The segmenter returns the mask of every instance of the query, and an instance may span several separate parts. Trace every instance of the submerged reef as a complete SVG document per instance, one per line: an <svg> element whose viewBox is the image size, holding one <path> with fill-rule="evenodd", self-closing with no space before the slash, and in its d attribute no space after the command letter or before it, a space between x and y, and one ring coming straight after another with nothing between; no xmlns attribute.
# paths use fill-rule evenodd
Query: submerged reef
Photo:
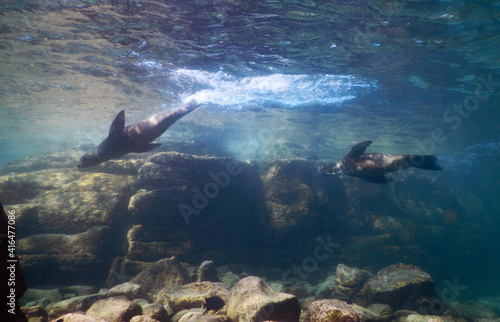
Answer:
<svg viewBox="0 0 500 322"><path fill-rule="evenodd" d="M181 262L175 256L157 261L129 281L95 293L77 296L81 287L73 287L68 290L75 292L70 299L62 300L62 293L58 290L29 290L26 295L31 298L38 297L38 301L27 303L23 309L28 318L37 318L41 321L99 321L118 322L122 321L175 322L202 321L223 322L238 321L245 322L278 321L287 322L368 321L469 321L472 317L458 311L439 299L433 288L434 282L430 276L419 268L408 264L397 264L384 268L363 284L362 291L353 291L353 296L364 297L363 304L356 300L325 299L313 294L320 286L311 287L307 292L289 292L301 286L281 281L269 282L257 276L248 276L244 273L237 277L238 282L232 286L224 282L196 281L201 276L189 274L198 268ZM218 279L222 280L229 271L227 266L217 266ZM206 304L216 298L220 305L213 307ZM371 289L373 297L367 297L365 289ZM344 271L362 270L345 266ZM402 290L410 290L408 300ZM431 287L422 287L423 283Z"/></svg>
<svg viewBox="0 0 500 322"><path fill-rule="evenodd" d="M33 158L0 167L0 198L7 209L15 211L18 230L17 252L30 287L22 301L26 314L68 321L79 319L94 321L101 319L135 321L378 321L427 319L421 316L440 315L440 319L456 321L480 317L494 317L496 313L468 313L464 316L437 297L433 277L442 278L442 268L434 264L441 253L459 252L463 256L473 252L479 242L480 226L471 219L478 205L446 184L420 173L414 173L394 185L375 185L351 177L326 176L320 172L321 162L316 160L288 159L254 162L211 156L202 156L173 152L129 156L123 159L107 162L90 169L78 170L75 166L81 151L71 150ZM201 308L209 297L221 298L226 305L217 312L204 312ZM45 294L43 290L55 285L60 287L54 292ZM146 317L146 312L156 312L156 317ZM87 285L85 292L74 285ZM62 153L68 158L61 162Z"/></svg>

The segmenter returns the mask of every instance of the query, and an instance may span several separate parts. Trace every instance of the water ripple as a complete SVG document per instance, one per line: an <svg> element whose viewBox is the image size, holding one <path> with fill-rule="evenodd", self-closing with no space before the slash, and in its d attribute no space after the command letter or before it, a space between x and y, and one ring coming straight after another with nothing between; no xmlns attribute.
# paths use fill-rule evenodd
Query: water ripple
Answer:
<svg viewBox="0 0 500 322"><path fill-rule="evenodd" d="M179 69L172 73L172 77L176 79L177 84L184 88L190 88L196 92L183 97L184 101L195 99L203 103L209 103L227 107L242 107L252 104L262 104L281 105L285 107L294 107L312 104L337 104L354 98L361 94L372 91L377 87L375 82L359 79L350 75L339 75L321 74L309 75L305 74L291 75L277 73L272 75L239 78L221 71L215 73L198 70Z"/></svg>

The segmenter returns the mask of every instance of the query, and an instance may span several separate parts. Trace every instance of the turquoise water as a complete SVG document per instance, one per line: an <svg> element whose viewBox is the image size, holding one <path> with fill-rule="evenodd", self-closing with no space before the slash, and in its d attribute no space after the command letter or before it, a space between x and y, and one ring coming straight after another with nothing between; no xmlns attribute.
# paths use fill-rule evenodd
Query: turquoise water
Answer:
<svg viewBox="0 0 500 322"><path fill-rule="evenodd" d="M298 156L293 149L315 160L332 161L341 159L355 143L369 139L375 141L370 151L404 154L436 154L443 168L442 172L430 174L435 182L449 184L466 203L474 199L472 210L461 216L463 227L474 226L474 243L465 245L457 241L459 228L453 227L444 240L432 240L425 262L440 288L444 281L456 278L468 287L468 297L499 296L500 230L499 178L500 140L500 2L494 1L212 1L75 1L52 0L48 1L8 1L0 3L0 164L15 164L25 158L98 143L105 137L116 113L125 108L128 124L196 98L203 106L159 138L177 151L202 155L207 154L257 162ZM295 261L303 257L297 249L292 251ZM188 148L174 142L191 142ZM414 191L424 198L427 191Z"/></svg>

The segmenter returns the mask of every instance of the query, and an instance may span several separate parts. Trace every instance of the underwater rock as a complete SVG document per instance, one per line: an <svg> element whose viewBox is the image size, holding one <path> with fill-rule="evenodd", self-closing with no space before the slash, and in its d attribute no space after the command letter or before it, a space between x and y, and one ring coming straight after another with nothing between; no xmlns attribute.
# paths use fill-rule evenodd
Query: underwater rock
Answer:
<svg viewBox="0 0 500 322"><path fill-rule="evenodd" d="M432 315L427 315L411 314L403 318L398 319L397 321L400 322L431 322L429 321L436 322L464 322L468 321L464 319L463 320L451 318L451 317L440 316Z"/></svg>
<svg viewBox="0 0 500 322"><path fill-rule="evenodd" d="M128 322L134 316L142 314L142 310L141 306L132 301L119 297L112 297L97 301L87 310L86 315L95 318L99 319L103 319L109 322Z"/></svg>
<svg viewBox="0 0 500 322"><path fill-rule="evenodd" d="M305 322L321 322L328 321L351 322L355 322L371 320L375 320L375 315L369 311L355 304L349 304L343 301L334 299L326 299L313 302L308 308Z"/></svg>
<svg viewBox="0 0 500 322"><path fill-rule="evenodd" d="M161 322L166 322L170 320L169 315L166 309L161 305L156 303L151 303L153 304L149 304L142 306L143 317L144 316L148 316L152 318Z"/></svg>
<svg viewBox="0 0 500 322"><path fill-rule="evenodd" d="M355 268L349 267L343 264L338 264L336 269L335 278L335 283L342 286L354 289L354 290L358 291L363 285L373 274L368 271Z"/></svg>
<svg viewBox="0 0 500 322"><path fill-rule="evenodd" d="M224 284L227 289L231 289L240 279L239 276L230 271L227 271L219 273L219 278Z"/></svg>
<svg viewBox="0 0 500 322"><path fill-rule="evenodd" d="M58 287L58 292L62 295L64 299L68 297L73 297L77 296L90 295L96 293L96 291L95 287L82 285L72 285L68 286L62 286Z"/></svg>
<svg viewBox="0 0 500 322"><path fill-rule="evenodd" d="M154 262L166 257L177 256L191 252L192 244L183 233L181 228L174 232L170 233L165 232L170 230L168 227L155 225L136 225L131 228L127 234L128 244L128 248L126 258L133 261ZM138 196L141 193L137 193L134 197Z"/></svg>
<svg viewBox="0 0 500 322"><path fill-rule="evenodd" d="M67 281L73 283L77 281L85 282L85 279L93 279L100 276L107 267L108 263L107 256L110 247L111 231L110 227L104 226L92 228L85 232L73 235L57 234L43 234L35 235L19 240L17 244L17 249L20 257L23 263L23 268L26 272L31 282L39 280L49 281L57 279L60 282ZM47 271L46 266L52 268Z"/></svg>
<svg viewBox="0 0 500 322"><path fill-rule="evenodd" d="M173 257L160 260L153 264L147 269L135 276L130 282L141 285L143 286L146 293L155 294L165 287L171 285L180 285L189 282L189 277L187 272L174 255Z"/></svg>
<svg viewBox="0 0 500 322"><path fill-rule="evenodd" d="M28 321L38 321L43 322L48 321L48 313L43 307L39 306L28 306L24 307L24 305L21 309Z"/></svg>
<svg viewBox="0 0 500 322"><path fill-rule="evenodd" d="M62 316L57 319L53 320L53 322L110 322L108 321L103 319L90 317L80 313L69 313Z"/></svg>
<svg viewBox="0 0 500 322"><path fill-rule="evenodd" d="M173 322L177 322L185 315L191 313L199 313L201 314L205 311L201 308L196 308L198 309L183 310L176 313L171 317L171 321ZM198 316L197 314L196 316Z"/></svg>
<svg viewBox="0 0 500 322"><path fill-rule="evenodd" d="M336 299L344 301L349 302L349 303L354 301L357 295L357 293L354 289L334 284L329 287L325 292L317 294L314 299Z"/></svg>
<svg viewBox="0 0 500 322"><path fill-rule="evenodd" d="M35 197L25 200L17 200L27 203L19 208L16 214L21 217L19 224L25 226L20 226L24 234L45 233L63 233L67 234L83 232L95 226L106 225L112 225L126 222L128 215L126 210L128 200L132 193L131 186L136 181L134 177L127 175L114 175L102 173L79 173L68 171L53 172L48 170L31 173L32 179L25 179L31 182L28 187L22 188L28 191L26 195L35 194ZM49 181L43 184L36 182L45 180ZM23 220L25 215L29 220Z"/></svg>
<svg viewBox="0 0 500 322"><path fill-rule="evenodd" d="M373 313L376 317L377 322L378 321L388 321L392 319L394 313L392 309L389 305L385 304L376 303L367 307L366 309Z"/></svg>
<svg viewBox="0 0 500 322"><path fill-rule="evenodd" d="M122 257L116 257L113 261L109 270L109 274L106 281L106 285L109 289L119 284L130 281L136 276L142 272L150 268L155 262L148 262L132 261Z"/></svg>
<svg viewBox="0 0 500 322"><path fill-rule="evenodd" d="M336 177L328 177L318 171L318 164L306 160L297 159L293 160L275 160L259 163L259 174L262 182L265 204L271 226L280 234L293 234L296 228L307 229L316 223L328 224L328 220L322 217L327 216L324 210L329 208L329 213L336 213L345 209L344 190L341 181Z"/></svg>
<svg viewBox="0 0 500 322"><path fill-rule="evenodd" d="M456 301L448 303L451 309L455 312L460 312L467 317L468 320L489 319L496 319L500 320L500 309L497 304L492 305L488 300L482 299L477 300L479 301L468 301L465 303L461 303Z"/></svg>
<svg viewBox="0 0 500 322"><path fill-rule="evenodd" d="M298 299L302 299L307 298L312 295L311 294L309 290L312 289L312 286L303 282L300 282L293 285L291 285L285 286L283 292L289 294L295 295Z"/></svg>
<svg viewBox="0 0 500 322"><path fill-rule="evenodd" d="M94 303L104 297L102 294L93 294L91 295L87 295L75 297L67 300L62 301L50 306L48 313L50 319L54 319L59 317L65 314L76 312L84 312L88 310Z"/></svg>
<svg viewBox="0 0 500 322"><path fill-rule="evenodd" d="M126 283L119 284L113 287L106 292L106 297L116 297L121 296L126 298L130 300L133 300L137 298L142 298L148 295L147 293L142 285L130 282L124 282Z"/></svg>
<svg viewBox="0 0 500 322"><path fill-rule="evenodd" d="M160 321L151 317L147 315L137 315L139 316L135 316L129 321L132 322L160 322Z"/></svg>
<svg viewBox="0 0 500 322"><path fill-rule="evenodd" d="M104 163L95 166L90 169L79 169L82 173L89 172L93 173L97 172L102 173L118 175L127 175L136 176L140 168L146 160L146 155L138 154L134 154L136 155L127 156L123 159L115 160L110 160Z"/></svg>
<svg viewBox="0 0 500 322"><path fill-rule="evenodd" d="M337 285L335 285L335 276L333 275L329 275L325 280L317 285L317 289L315 293L315 298L318 299L328 298L330 297L330 293L333 289L337 287Z"/></svg>
<svg viewBox="0 0 500 322"><path fill-rule="evenodd" d="M174 312L178 312L186 309L201 308L205 302L205 298L215 296L220 297L227 304L228 295L228 291L222 283L204 282L196 282L184 285L175 285L167 286L158 292L155 302L171 307ZM218 311L225 311L224 308Z"/></svg>
<svg viewBox="0 0 500 322"><path fill-rule="evenodd" d="M248 243L258 239L263 239L263 225L265 217L259 179L254 165L248 163L231 159L206 156L202 157L174 152L163 152L152 155L140 169L137 188L141 189L130 200L128 209L134 223L142 226L143 237L134 237L129 258L137 260L147 260L147 253L165 257L175 255L184 261L197 260L203 253L216 252L225 259L239 259L244 256L245 252L233 250L248 249ZM258 252L257 248L251 248L250 252ZM215 225L218 229L206 229Z"/></svg>
<svg viewBox="0 0 500 322"><path fill-rule="evenodd" d="M200 182L204 184L208 182L214 182L223 188L230 184L232 180L241 174L250 165L246 162L225 158L206 156L198 156L174 152L160 152L149 157L139 171L138 175L139 185L143 187L180 187L189 182L193 183Z"/></svg>
<svg viewBox="0 0 500 322"><path fill-rule="evenodd" d="M23 306L33 306L31 307L38 306L45 307L51 303L55 303L63 300L62 295L58 289L41 289L29 288L24 294L19 303Z"/></svg>
<svg viewBox="0 0 500 322"><path fill-rule="evenodd" d="M179 322L229 322L233 321L227 316L223 315L207 315L202 312L193 311L189 311L183 315L182 316L178 321Z"/></svg>
<svg viewBox="0 0 500 322"><path fill-rule="evenodd" d="M255 276L250 276L240 280L231 290L229 296L229 300L226 304L227 308L227 315L234 320L242 322L273 320L288 322L299 321L301 311L299 303L296 297L292 295L275 291L269 284L260 278Z"/></svg>
<svg viewBox="0 0 500 322"><path fill-rule="evenodd" d="M434 288L434 282L430 275L423 271L422 269L412 265L404 264L395 264L381 270L366 282L359 293L358 301L362 305L367 305L377 303L389 304L392 308L423 309L422 304L417 302L427 298L436 298L436 294Z"/></svg>
<svg viewBox="0 0 500 322"><path fill-rule="evenodd" d="M76 180L83 175L71 169L47 169L39 171L24 173L11 174L0 176L0 199L5 203L12 205L25 203L34 198L46 193L72 181Z"/></svg>
<svg viewBox="0 0 500 322"><path fill-rule="evenodd" d="M135 224L161 224L168 227L181 227L185 224L182 215L178 210L179 202L186 198L190 193L186 187L171 187L163 189L144 190L144 189L140 190L130 198L128 209Z"/></svg>
<svg viewBox="0 0 500 322"><path fill-rule="evenodd" d="M38 199L39 208L38 221L39 228L41 232L62 233L75 233L84 231L94 226L105 225L111 226L119 222L124 223L128 215L126 212L126 203L131 194L131 186L136 181L134 177L126 175L113 175L101 173L89 173L82 176L78 179L62 186L58 189L54 190Z"/></svg>
<svg viewBox="0 0 500 322"><path fill-rule="evenodd" d="M203 262L202 263L199 267L196 274L197 276L197 282L209 281L210 282L220 282L220 280L217 273L214 262L209 260L207 260Z"/></svg>

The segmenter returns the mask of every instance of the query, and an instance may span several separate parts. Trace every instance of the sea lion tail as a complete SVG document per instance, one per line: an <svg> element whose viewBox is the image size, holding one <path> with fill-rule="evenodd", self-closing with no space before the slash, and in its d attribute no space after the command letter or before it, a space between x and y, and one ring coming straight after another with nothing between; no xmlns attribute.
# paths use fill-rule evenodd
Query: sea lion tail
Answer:
<svg viewBox="0 0 500 322"><path fill-rule="evenodd" d="M410 156L410 162L413 167L426 170L440 170L442 169L438 162L438 160L436 156L432 155L412 155L414 156Z"/></svg>

